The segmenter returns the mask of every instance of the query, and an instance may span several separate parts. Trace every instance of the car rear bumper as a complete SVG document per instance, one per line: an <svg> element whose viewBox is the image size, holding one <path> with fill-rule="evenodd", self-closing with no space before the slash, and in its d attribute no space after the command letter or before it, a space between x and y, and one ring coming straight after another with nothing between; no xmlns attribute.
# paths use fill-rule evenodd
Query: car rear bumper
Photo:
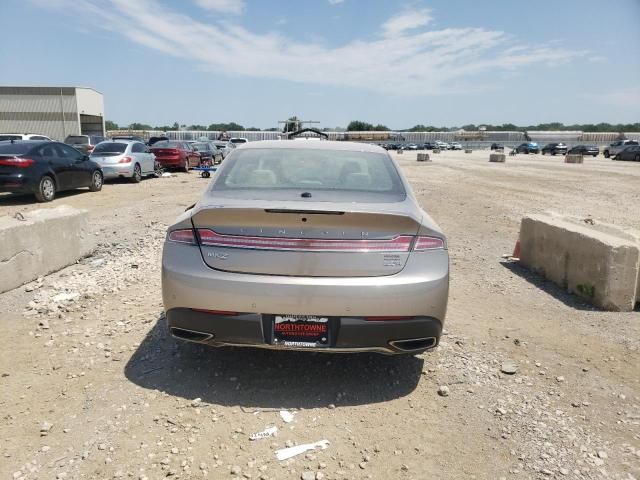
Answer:
<svg viewBox="0 0 640 480"><path fill-rule="evenodd" d="M129 177L133 176L134 163L133 162L129 164L104 165L100 165L105 179L119 177L124 176Z"/></svg>
<svg viewBox="0 0 640 480"><path fill-rule="evenodd" d="M25 193L33 193L37 188L37 184L30 178L21 173L15 173L1 174L0 172L0 192Z"/></svg>
<svg viewBox="0 0 640 480"><path fill-rule="evenodd" d="M166 312L168 327L173 336L183 340L215 346L244 346L260 348L294 350L308 350L332 353L357 352L375 352L387 354L410 353L418 353L436 347L442 332L442 325L439 320L428 317L421 317L405 320L369 321L362 318L346 317L330 317L332 339L327 347L307 347L292 345L273 344L273 315L262 315L253 313L239 314L235 316L218 315L184 308L174 308Z"/></svg>
<svg viewBox="0 0 640 480"><path fill-rule="evenodd" d="M268 348L291 348L271 345L271 319L277 314L326 316L336 321L337 337L331 347L319 347L320 351L375 351L384 353L419 352L436 345L441 334L447 307L449 281L448 272L448 254L445 249L418 253L399 274L379 277L297 277L242 274L214 270L205 264L197 246L165 242L162 265L162 286L163 300L170 328L197 332L207 335L196 340L214 345L238 345ZM395 346L394 341L423 339L425 343L417 344L419 348L407 349ZM221 316L196 310L243 312L237 316ZM364 317L385 317L389 316L413 318L377 321L364 320Z"/></svg>
<svg viewBox="0 0 640 480"><path fill-rule="evenodd" d="M166 167L182 167L184 164L184 160L181 160L179 157L175 158L168 158L156 157L156 160L161 166Z"/></svg>

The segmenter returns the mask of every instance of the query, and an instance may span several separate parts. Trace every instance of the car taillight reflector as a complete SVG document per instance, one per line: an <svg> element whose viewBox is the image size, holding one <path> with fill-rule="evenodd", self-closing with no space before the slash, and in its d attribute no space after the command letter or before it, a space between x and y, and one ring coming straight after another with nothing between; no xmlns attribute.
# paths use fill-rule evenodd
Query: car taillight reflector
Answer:
<svg viewBox="0 0 640 480"><path fill-rule="evenodd" d="M416 251L420 251L436 249L444 249L444 240L440 238L436 237L424 236L418 236L415 243L413 250Z"/></svg>
<svg viewBox="0 0 640 480"><path fill-rule="evenodd" d="M363 317L368 321L384 321L403 320L407 320L415 318L412 316L369 316L367 317Z"/></svg>
<svg viewBox="0 0 640 480"><path fill-rule="evenodd" d="M201 309L193 308L190 310L198 312L205 313L222 316L238 316L239 314L238 312L226 311L217 310Z"/></svg>
<svg viewBox="0 0 640 480"><path fill-rule="evenodd" d="M198 229L201 245L234 248L274 250L303 251L362 252L409 252L413 238L407 235L400 236L387 240L349 240L282 238L222 235L207 229Z"/></svg>
<svg viewBox="0 0 640 480"><path fill-rule="evenodd" d="M87 151L91 151L95 148L94 146L89 144L87 147Z"/></svg>
<svg viewBox="0 0 640 480"><path fill-rule="evenodd" d="M13 158L0 158L0 165L5 166L9 166L21 168L25 168L29 167L35 163L33 159L25 158L15 157Z"/></svg>
<svg viewBox="0 0 640 480"><path fill-rule="evenodd" d="M132 158L128 156L124 156L121 160L120 159L118 163L130 163L132 162Z"/></svg>
<svg viewBox="0 0 640 480"><path fill-rule="evenodd" d="M189 229L185 229L181 230L175 230L169 233L168 240L174 242L192 244L196 244L196 242L193 230Z"/></svg>

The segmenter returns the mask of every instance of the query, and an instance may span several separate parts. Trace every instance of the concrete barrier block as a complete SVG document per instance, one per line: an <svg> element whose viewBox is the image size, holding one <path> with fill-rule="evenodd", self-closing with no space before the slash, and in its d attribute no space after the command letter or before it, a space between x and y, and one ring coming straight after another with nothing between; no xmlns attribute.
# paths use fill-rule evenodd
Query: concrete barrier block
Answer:
<svg viewBox="0 0 640 480"><path fill-rule="evenodd" d="M472 153L472 149L465 149L465 153L468 154Z"/></svg>
<svg viewBox="0 0 640 480"><path fill-rule="evenodd" d="M522 219L520 234L520 261L523 265L540 274L572 293L579 295L598 307L614 311L632 311L640 298L640 233L610 225L595 225L593 221L586 224L583 220L555 215L530 215Z"/></svg>
<svg viewBox="0 0 640 480"><path fill-rule="evenodd" d="M571 163L582 164L583 162L583 155L581 154L569 154L565 155L564 163Z"/></svg>
<svg viewBox="0 0 640 480"><path fill-rule="evenodd" d="M39 277L61 269L90 254L95 248L95 237L90 233L88 212L67 206L61 206L54 208L37 210L23 214L24 220L8 217L0 218L0 293L7 291L34 280Z"/></svg>
<svg viewBox="0 0 640 480"><path fill-rule="evenodd" d="M489 161L492 162L506 163L506 158L505 154L501 153L491 153L490 156Z"/></svg>
<svg viewBox="0 0 640 480"><path fill-rule="evenodd" d="M442 151L439 149L434 148L432 151L434 154L438 154Z"/></svg>
<svg viewBox="0 0 640 480"><path fill-rule="evenodd" d="M418 153L417 156L417 161L420 162L430 162L431 160L428 153Z"/></svg>

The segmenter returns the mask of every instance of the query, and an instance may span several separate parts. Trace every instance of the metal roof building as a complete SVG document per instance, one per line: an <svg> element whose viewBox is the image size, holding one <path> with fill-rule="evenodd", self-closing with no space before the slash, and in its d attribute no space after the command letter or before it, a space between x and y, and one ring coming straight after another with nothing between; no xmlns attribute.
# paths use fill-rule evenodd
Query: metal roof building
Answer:
<svg viewBox="0 0 640 480"><path fill-rule="evenodd" d="M45 135L53 139L62 141L69 135L104 135L105 131L104 116L104 102L102 94L91 88L78 87L12 86L0 86L0 133L33 133Z"/></svg>

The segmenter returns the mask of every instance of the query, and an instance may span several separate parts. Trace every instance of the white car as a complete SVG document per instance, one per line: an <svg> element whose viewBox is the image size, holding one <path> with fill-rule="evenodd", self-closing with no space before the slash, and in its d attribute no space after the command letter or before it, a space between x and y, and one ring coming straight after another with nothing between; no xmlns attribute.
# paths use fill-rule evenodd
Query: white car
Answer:
<svg viewBox="0 0 640 480"><path fill-rule="evenodd" d="M118 177L129 178L136 183L140 182L143 176L156 174L156 163L154 155L145 144L134 140L114 140L101 142L97 144L91 153L90 159L100 165L105 179Z"/></svg>
<svg viewBox="0 0 640 480"><path fill-rule="evenodd" d="M451 147L450 146L448 143L440 141L436 141L435 144L435 148L442 150L447 150Z"/></svg>
<svg viewBox="0 0 640 480"><path fill-rule="evenodd" d="M462 150L462 145L458 142L454 142L450 143L450 148L452 150Z"/></svg>
<svg viewBox="0 0 640 480"><path fill-rule="evenodd" d="M37 134L24 134L6 133L2 133L0 136L0 141L21 140L28 140L49 141L53 140L48 137L43 135Z"/></svg>

